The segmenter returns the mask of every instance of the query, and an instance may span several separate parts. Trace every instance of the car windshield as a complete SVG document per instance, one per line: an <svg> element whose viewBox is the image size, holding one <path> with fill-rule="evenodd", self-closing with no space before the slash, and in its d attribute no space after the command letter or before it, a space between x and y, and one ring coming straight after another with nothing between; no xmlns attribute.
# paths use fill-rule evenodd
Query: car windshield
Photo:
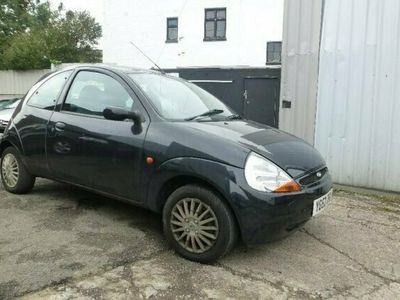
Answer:
<svg viewBox="0 0 400 300"><path fill-rule="evenodd" d="M21 100L18 100L14 102L7 105L2 108L6 109L12 109L17 107L20 101Z"/></svg>
<svg viewBox="0 0 400 300"><path fill-rule="evenodd" d="M149 73L131 73L130 76L134 81L142 90L146 94L161 116L167 119L174 120L214 120L223 120L235 114L234 112L225 105L218 99L209 93L194 84L175 78L161 74Z"/></svg>
<svg viewBox="0 0 400 300"><path fill-rule="evenodd" d="M20 99L16 98L14 99L6 99L0 100L0 108L4 108L4 107L8 106L18 100Z"/></svg>

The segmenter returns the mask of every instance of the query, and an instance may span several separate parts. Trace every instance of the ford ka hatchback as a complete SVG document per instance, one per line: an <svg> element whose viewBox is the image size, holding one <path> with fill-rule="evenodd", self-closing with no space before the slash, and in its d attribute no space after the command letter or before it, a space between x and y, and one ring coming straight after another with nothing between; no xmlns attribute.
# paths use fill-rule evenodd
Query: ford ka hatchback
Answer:
<svg viewBox="0 0 400 300"><path fill-rule="evenodd" d="M188 259L201 262L210 262L228 253L239 239L248 246L284 237L325 208L331 198L331 179L324 160L314 148L300 139L276 129L241 118L219 100L192 83L154 71L104 67L84 67L80 66L53 73L35 84L20 103L6 129L0 145L2 182L6 190L12 193L27 193L33 188L36 176L72 184L110 197L144 207L162 215L164 233L169 243L179 254Z"/></svg>

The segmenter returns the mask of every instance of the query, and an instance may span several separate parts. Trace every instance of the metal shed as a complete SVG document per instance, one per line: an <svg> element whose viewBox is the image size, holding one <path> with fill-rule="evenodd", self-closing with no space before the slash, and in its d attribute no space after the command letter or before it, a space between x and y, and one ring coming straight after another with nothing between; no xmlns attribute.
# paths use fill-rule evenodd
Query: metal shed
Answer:
<svg viewBox="0 0 400 300"><path fill-rule="evenodd" d="M293 82L285 83L283 80L291 76L300 81L309 75L312 84L304 84L308 89L299 89L289 95L295 100L304 98L304 90L312 96L304 103L310 110L294 105L291 114L306 120L313 120L315 128L300 130L281 118L281 124L290 124L281 127L309 140L310 132L314 131L314 144L325 158L333 176L335 182L344 184L396 191L400 191L400 0L286 0L285 15L300 5L302 9L291 19L286 17L287 27L304 26L308 23L309 35L295 34L284 36L284 45L293 43L299 48L292 52L285 53L287 66L283 58L281 103L288 94L287 88ZM312 38L321 32L319 55L319 60L299 63L292 63L289 58L301 54L305 45L312 43ZM313 11L312 19L320 17L321 27L316 23L310 24L308 11ZM317 79L313 79L315 67L319 68ZM316 104L316 116L312 107ZM295 72L290 75L284 72ZM317 96L313 99L314 91Z"/></svg>

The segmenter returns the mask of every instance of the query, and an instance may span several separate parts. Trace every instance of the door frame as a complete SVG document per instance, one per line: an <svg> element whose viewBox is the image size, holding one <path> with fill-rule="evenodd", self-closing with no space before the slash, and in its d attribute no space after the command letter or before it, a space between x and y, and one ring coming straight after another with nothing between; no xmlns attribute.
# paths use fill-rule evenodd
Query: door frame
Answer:
<svg viewBox="0 0 400 300"><path fill-rule="evenodd" d="M55 115L58 114L65 116L79 117L79 118L95 120L103 122L113 122L112 120L108 120L100 116L64 111L62 110L62 106L66 100L73 83L78 73L83 71L103 74L112 78L122 85L128 94L134 99L134 103L130 109L132 112L135 107L145 116L145 120L142 124L143 130L142 151L148 129L151 123L151 119L150 114L143 102L146 99L142 99L141 94L137 92L136 88L126 81L123 77L116 73L105 69L86 67L81 67L74 70L67 82L65 83L64 87L57 100L56 105L47 123L47 131L45 144L46 154L46 160L48 164L50 174L58 180L78 186L106 195L122 200L135 203L140 205L144 200L144 198L137 197L136 199L110 193L106 191L84 184L70 181L70 180L57 177L53 172L49 155L48 154L48 142L49 138L53 138L53 136L50 137L50 126L54 119ZM142 190L138 194L144 194ZM131 124L131 122L126 122L127 124ZM123 123L123 121L117 121Z"/></svg>

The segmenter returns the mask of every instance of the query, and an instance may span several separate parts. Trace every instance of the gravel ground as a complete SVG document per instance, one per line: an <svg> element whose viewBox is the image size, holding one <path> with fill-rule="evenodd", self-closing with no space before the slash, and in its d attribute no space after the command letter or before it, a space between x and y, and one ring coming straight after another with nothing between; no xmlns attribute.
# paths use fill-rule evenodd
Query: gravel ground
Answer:
<svg viewBox="0 0 400 300"><path fill-rule="evenodd" d="M371 299L400 299L400 200L400 196L365 195L340 191L335 192L333 202L323 213L306 224L304 228L284 240L250 249L240 246L229 256L212 265L203 265L187 261L174 254L165 243L162 235L160 217L145 210L114 201L73 187L45 180L39 180L31 194L21 196L9 194L0 186L0 300L20 297L27 299L138 299L142 298L185 299L193 298L282 299L294 298L298 299L321 298L350 299L354 298Z"/></svg>

